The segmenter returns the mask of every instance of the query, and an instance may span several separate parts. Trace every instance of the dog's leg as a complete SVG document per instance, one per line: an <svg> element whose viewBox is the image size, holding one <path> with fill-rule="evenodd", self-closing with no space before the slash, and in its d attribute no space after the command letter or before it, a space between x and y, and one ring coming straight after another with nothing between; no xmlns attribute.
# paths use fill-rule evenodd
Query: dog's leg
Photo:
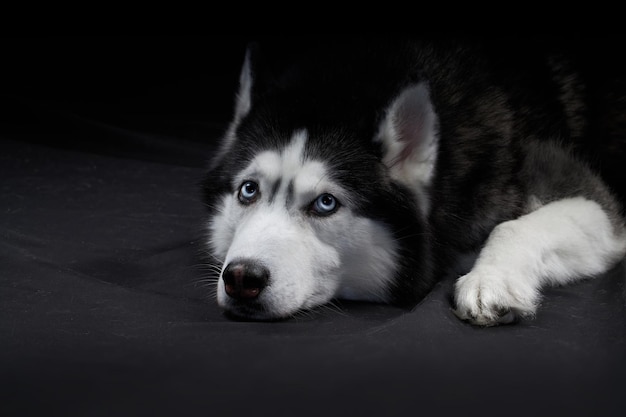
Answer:
<svg viewBox="0 0 626 417"><path fill-rule="evenodd" d="M626 235L622 227L614 225L598 203L579 197L555 201L517 219L499 224L491 233L472 270L457 280L455 288L456 315L477 325L492 325L511 322L518 316L534 316L540 297L540 288L547 284L561 284L604 272L623 257L626 251Z"/></svg>

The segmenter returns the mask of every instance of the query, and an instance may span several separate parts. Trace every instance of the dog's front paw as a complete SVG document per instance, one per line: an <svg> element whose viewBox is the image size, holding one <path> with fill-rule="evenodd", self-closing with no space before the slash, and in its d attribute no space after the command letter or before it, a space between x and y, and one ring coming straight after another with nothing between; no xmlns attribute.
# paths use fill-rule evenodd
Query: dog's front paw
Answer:
<svg viewBox="0 0 626 417"><path fill-rule="evenodd" d="M489 326L512 323L520 317L534 316L539 296L538 292L531 283L529 279L520 274L483 268L475 272L474 270L458 279L455 286L455 301L456 307L455 314L461 319L476 325Z"/></svg>

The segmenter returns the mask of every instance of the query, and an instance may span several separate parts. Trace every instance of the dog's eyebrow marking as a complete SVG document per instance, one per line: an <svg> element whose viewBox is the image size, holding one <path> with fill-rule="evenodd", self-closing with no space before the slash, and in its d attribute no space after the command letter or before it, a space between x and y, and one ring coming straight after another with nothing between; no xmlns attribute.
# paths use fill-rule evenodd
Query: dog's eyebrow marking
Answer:
<svg viewBox="0 0 626 417"><path fill-rule="evenodd" d="M324 180L326 177L326 170L321 162L317 161L310 161L304 165L300 171L293 179L293 185L295 193L300 194L307 192L313 192L318 193L324 191L326 184Z"/></svg>
<svg viewBox="0 0 626 417"><path fill-rule="evenodd" d="M252 177L256 179L263 178L272 183L277 182L280 177L280 157L278 153L274 151L264 151L257 156L251 163L249 167L244 172L243 177Z"/></svg>

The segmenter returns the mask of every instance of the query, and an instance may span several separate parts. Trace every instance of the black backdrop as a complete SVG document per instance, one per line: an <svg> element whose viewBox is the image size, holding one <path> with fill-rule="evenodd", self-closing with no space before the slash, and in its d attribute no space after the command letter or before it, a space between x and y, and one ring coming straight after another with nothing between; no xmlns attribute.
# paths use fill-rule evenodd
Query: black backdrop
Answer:
<svg viewBox="0 0 626 417"><path fill-rule="evenodd" d="M202 177L204 165L228 119L248 35L191 37L1 37L2 73L0 96L0 413L4 415L170 415L174 414L231 415L391 415L396 414L623 415L626 383L626 308L624 264L600 278L569 287L548 290L537 318L514 326L480 329L458 322L449 309L451 281L444 281L412 312L381 305L343 303L278 323L236 322L223 316L212 299L206 266L201 263L203 210L197 183Z"/></svg>
<svg viewBox="0 0 626 417"><path fill-rule="evenodd" d="M60 147L143 158L159 158L187 165L200 165L207 156L198 152L217 136L231 115L233 96L238 80L238 74L248 40L246 36L177 37L163 36L64 37L26 37L2 38L0 42L3 65L1 127L3 135Z"/></svg>

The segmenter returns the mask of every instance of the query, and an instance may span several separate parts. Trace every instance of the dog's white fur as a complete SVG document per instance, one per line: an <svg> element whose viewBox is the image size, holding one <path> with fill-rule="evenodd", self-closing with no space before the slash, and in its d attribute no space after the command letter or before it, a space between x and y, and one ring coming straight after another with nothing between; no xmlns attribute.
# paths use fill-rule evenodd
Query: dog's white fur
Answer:
<svg viewBox="0 0 626 417"><path fill-rule="evenodd" d="M616 235L610 220L599 204L581 197L575 197L552 202L514 220L499 224L492 232L470 273L458 279L455 286L456 314L461 318L479 325L491 325L510 320L512 315L501 316L502 311L511 311L523 316L534 316L539 301L541 288L548 284L555 285L568 283L580 278L591 276L604 272L608 267L621 259L626 251L626 240L624 235Z"/></svg>
<svg viewBox="0 0 626 417"><path fill-rule="evenodd" d="M298 311L322 304L337 296L348 299L388 302L389 283L393 278L396 246L389 231L372 220L355 215L350 208L351 203L348 194L330 180L322 161L306 160L303 153L308 132L301 130L294 133L290 145L281 151L265 151L256 156L234 181L233 190L248 179L259 184L260 196L254 205L243 207L237 200L237 193L224 197L220 211L210 223L211 237L210 243L215 254L224 260L224 266L237 259L252 259L268 268L271 274L271 282L258 297L265 309L258 318L288 316ZM318 218L307 214L303 209L321 193L332 193L342 204L341 209L330 217ZM220 305L227 309L234 308L235 302L226 295L223 280L219 280L217 298ZM292 199L288 202L288 183L293 184ZM268 191L277 188L271 200Z"/></svg>

